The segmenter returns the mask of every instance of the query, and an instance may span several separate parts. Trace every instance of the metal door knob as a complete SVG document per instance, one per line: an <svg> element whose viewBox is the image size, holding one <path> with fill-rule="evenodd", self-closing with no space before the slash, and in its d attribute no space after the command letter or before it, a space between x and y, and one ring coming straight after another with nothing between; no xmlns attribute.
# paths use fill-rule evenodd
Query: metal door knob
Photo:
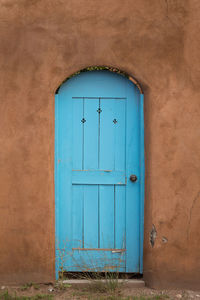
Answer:
<svg viewBox="0 0 200 300"><path fill-rule="evenodd" d="M137 176L132 174L131 176L130 174L130 181L135 182L137 181Z"/></svg>

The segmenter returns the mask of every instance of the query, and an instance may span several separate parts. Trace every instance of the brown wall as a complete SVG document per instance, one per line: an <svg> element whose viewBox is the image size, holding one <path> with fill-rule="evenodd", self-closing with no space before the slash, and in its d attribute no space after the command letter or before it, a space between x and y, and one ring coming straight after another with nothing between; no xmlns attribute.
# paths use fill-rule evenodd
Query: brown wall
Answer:
<svg viewBox="0 0 200 300"><path fill-rule="evenodd" d="M200 0L53 0L0 0L0 82L1 86L0 129L0 283L45 282L54 280L54 111L54 91L67 76L87 66L96 65L115 66L137 78L143 87L145 95L146 190L145 207L144 274L147 285L154 287L175 287L196 288L200 287L200 193L199 189L200 161L199 111L200 101ZM157 234L154 247L150 246L149 235L154 223Z"/></svg>

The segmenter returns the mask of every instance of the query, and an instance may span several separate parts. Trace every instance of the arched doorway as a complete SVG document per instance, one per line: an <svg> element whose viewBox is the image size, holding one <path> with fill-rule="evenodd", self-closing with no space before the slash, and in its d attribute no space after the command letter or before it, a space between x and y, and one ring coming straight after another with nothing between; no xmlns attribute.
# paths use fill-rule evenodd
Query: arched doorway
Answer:
<svg viewBox="0 0 200 300"><path fill-rule="evenodd" d="M144 182L143 101L143 96L138 88L129 80L121 75L105 71L83 72L63 83L56 94L55 116L55 179L56 201L56 274L63 270L68 271L82 272L86 271L99 272L105 271L142 273L143 215Z"/></svg>

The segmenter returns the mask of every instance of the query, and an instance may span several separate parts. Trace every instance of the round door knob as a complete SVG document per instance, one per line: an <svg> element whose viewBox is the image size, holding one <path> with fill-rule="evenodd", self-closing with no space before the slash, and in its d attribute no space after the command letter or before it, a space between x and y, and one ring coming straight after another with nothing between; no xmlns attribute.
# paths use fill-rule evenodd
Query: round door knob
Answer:
<svg viewBox="0 0 200 300"><path fill-rule="evenodd" d="M131 176L130 174L130 181L135 182L137 181L137 176L132 174Z"/></svg>

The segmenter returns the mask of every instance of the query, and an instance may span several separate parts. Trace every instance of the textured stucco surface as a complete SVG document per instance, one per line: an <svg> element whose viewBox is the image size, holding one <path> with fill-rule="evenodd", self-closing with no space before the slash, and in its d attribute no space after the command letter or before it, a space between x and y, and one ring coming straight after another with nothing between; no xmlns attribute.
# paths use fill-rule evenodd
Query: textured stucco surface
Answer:
<svg viewBox="0 0 200 300"><path fill-rule="evenodd" d="M200 147L199 113L200 109L200 0L194 0L51 0L0 0L0 85L1 89L0 124L0 283L46 282L54 280L54 122L54 91L67 76L87 66L102 65L113 66L125 71L139 80L145 93L145 132L146 166L145 225L144 248L144 276L147 284L153 287L175 287L196 288L200 287L200 189L199 185L200 163L199 157ZM154 223L157 233L153 249L148 237Z"/></svg>

